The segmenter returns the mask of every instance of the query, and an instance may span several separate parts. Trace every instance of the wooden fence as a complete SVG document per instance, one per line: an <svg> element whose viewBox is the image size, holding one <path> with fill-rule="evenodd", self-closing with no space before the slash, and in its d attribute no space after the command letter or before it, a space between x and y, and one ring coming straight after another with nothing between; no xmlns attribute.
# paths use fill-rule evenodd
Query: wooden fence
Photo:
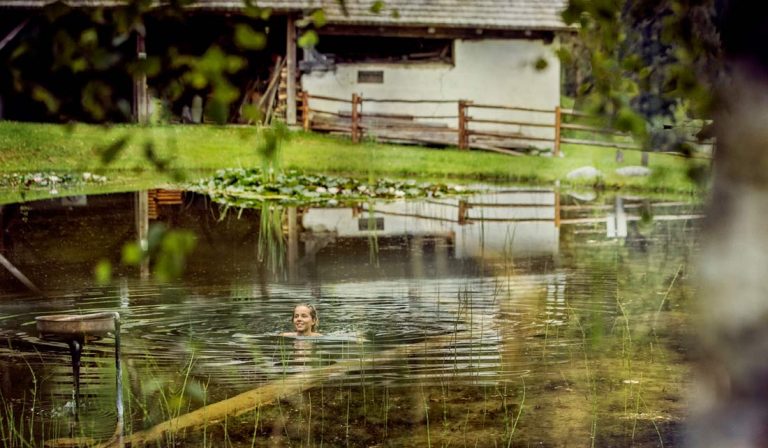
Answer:
<svg viewBox="0 0 768 448"><path fill-rule="evenodd" d="M463 100L429 100L373 99L354 94L348 99L309 94L306 90L300 94L302 123L304 130L310 130L348 134L355 143L367 135L381 141L448 146L457 146L461 149L482 149L516 155L522 154L518 149L540 146L549 147L557 157L562 144L580 144L630 150L642 150L641 145L635 142L630 135L609 128L600 117L569 109L543 109L484 104ZM690 138L685 141L697 149L693 157L710 157L714 150L714 141L700 142ZM400 109L408 104L410 113L394 112L366 112L365 104L375 105L379 109ZM418 113L430 107L432 113ZM335 110L328 110L331 104L338 106ZM680 153L664 152L664 154L684 155Z"/></svg>

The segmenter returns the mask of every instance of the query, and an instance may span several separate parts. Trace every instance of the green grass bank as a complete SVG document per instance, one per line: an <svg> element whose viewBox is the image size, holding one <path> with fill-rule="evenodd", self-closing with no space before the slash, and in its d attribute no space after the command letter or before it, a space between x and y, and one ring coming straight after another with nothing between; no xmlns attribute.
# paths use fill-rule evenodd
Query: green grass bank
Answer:
<svg viewBox="0 0 768 448"><path fill-rule="evenodd" d="M0 174L46 171L71 172L95 172L109 177L108 185L97 187L104 191L111 191L158 186L204 176L219 168L262 166L262 158L257 149L263 140L262 132L254 127L172 125L148 127L122 125L109 127L83 124L64 125L0 122ZM563 186L592 186L595 180L570 181L565 177L572 169L591 165L605 174L597 183L604 188L648 192L694 194L700 189L688 174L692 168L705 169L709 162L705 160L690 160L666 154L650 154L651 177L624 177L614 173L619 166L640 165L640 152L626 150L623 164L615 162L615 149L570 145L562 146L563 157L528 156L512 156L482 151L461 151L455 148L439 149L376 143L370 140L356 145L345 138L296 131L281 146L279 158L281 168L311 173L342 174L359 177L406 177L461 181L523 182L537 184L551 184L559 180ZM127 144L106 164L104 154L124 138ZM160 173L147 157L148 144L155 160L167 169Z"/></svg>

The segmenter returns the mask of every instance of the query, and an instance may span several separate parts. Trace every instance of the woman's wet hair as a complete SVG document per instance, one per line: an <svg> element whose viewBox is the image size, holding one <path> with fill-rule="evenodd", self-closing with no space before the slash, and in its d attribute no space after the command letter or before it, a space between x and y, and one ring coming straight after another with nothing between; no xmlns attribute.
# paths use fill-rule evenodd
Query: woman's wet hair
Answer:
<svg viewBox="0 0 768 448"><path fill-rule="evenodd" d="M310 331L316 331L319 324L319 320L317 311L313 304L305 303L299 303L294 306L293 310L294 314L296 309L301 306L308 308L310 311L310 315L314 322L311 327ZM293 321L293 312L290 320Z"/></svg>

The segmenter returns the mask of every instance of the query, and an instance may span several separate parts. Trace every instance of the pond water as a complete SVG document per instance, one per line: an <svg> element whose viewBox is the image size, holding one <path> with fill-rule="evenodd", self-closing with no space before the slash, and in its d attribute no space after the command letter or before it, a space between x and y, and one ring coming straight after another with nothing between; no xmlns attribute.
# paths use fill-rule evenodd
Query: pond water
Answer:
<svg viewBox="0 0 768 448"><path fill-rule="evenodd" d="M7 268L0 269L0 437L41 446L45 440L78 436L92 444L111 438L116 422L113 337L87 342L82 353L80 408L74 418L70 358L66 344L40 339L34 324L39 315L119 311L127 436L202 407L256 388L273 391L275 399L213 423L163 435L156 443L165 446L569 446L680 446L689 380L690 262L697 251L701 204L590 194L569 194L550 189L500 188L466 197L390 203L360 203L330 208L299 207L227 210L201 194L162 190L63 198L2 206L0 253L45 295L32 294ZM196 244L178 281L160 282L151 275L155 258L133 267L120 263L124 244L149 235L157 223L196 234ZM305 301L317 306L323 338L283 338L278 334L290 330L292 306ZM102 285L96 283L93 269L104 259L112 264L112 281ZM289 378L311 378L303 388L280 390Z"/></svg>

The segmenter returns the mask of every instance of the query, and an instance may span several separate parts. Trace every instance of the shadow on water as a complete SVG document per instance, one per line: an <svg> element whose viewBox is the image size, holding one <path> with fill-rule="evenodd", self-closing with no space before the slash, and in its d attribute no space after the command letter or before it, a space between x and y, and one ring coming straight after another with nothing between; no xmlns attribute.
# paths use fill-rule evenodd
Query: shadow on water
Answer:
<svg viewBox="0 0 768 448"><path fill-rule="evenodd" d="M115 375L110 342L95 341L82 351L80 419L71 419L71 372L66 345L38 338L34 322L36 316L111 311L120 312L127 435L250 389L273 385L299 374L337 365L350 366L325 378L318 386L197 431L164 435L164 444L258 446L279 443L338 446L494 446L562 445L570 440L580 446L673 446L680 443L680 427L686 413L685 388L688 382L689 261L697 248L699 204L627 198L582 197L545 189L502 188L468 197L403 202L359 203L327 208L266 206L260 209L224 210L203 195L158 190L2 205L0 253L47 295L34 297L9 271L0 271L0 352L0 435L36 445L59 436L107 440L114 429ZM155 222L194 232L198 241L181 278L164 284L142 274L143 267L120 265L122 245L138 238ZM289 338L277 336L290 329L293 304L308 301L318 306L322 338ZM114 282L103 286L94 285L93 269L101 259L112 262ZM443 345L424 343L441 334L449 337ZM399 346L424 346L397 356Z"/></svg>

